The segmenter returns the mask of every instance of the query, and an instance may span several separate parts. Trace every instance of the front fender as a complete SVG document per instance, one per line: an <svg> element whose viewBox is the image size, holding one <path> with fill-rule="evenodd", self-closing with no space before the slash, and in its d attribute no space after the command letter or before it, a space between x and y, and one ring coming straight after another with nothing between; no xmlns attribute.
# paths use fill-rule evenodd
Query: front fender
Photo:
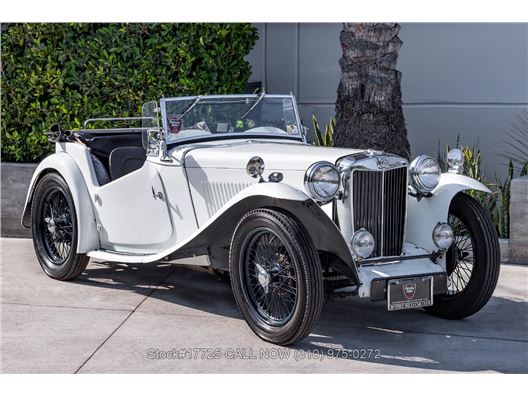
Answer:
<svg viewBox="0 0 528 396"><path fill-rule="evenodd" d="M193 238L178 249L177 253L181 254L215 246L224 249L229 247L233 233L240 219L249 211L260 208L269 208L287 212L297 219L299 223L303 225L318 251L330 253L340 259L340 263L336 264L336 269L354 281L359 282L356 266L349 249L338 227L316 202L304 192L283 183L271 183L266 182L252 185L243 190L224 205L224 210L220 210L208 223L201 228Z"/></svg>
<svg viewBox="0 0 528 396"><path fill-rule="evenodd" d="M99 239L97 234L95 217L89 193L85 181L79 168L73 157L64 152L59 152L46 157L38 166L31 180L23 211L21 222L27 228L31 227L31 205L36 185L43 175L51 171L59 173L65 180L71 192L74 203L78 226L78 234L77 253L84 253L99 248Z"/></svg>
<svg viewBox="0 0 528 396"><path fill-rule="evenodd" d="M416 245L425 249L430 252L437 250L432 239L432 232L437 223L447 221L449 208L451 201L456 194L462 191L469 190L476 190L490 193L491 191L483 184L476 180L463 175L451 173L441 173L439 184L432 193L431 197L423 198L419 200L409 195L408 200L406 239Z"/></svg>

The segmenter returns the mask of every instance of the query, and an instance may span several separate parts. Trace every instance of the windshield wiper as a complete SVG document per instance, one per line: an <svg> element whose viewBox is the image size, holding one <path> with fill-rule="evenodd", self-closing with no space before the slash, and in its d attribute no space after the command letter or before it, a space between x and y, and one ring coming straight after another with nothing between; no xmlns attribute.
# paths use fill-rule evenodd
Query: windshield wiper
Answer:
<svg viewBox="0 0 528 396"><path fill-rule="evenodd" d="M261 101L264 97L265 95L265 91L263 91L260 95L257 100L247 111L240 119L242 120L246 118L245 117L251 113Z"/></svg>
<svg viewBox="0 0 528 396"><path fill-rule="evenodd" d="M197 97L185 110L175 121L175 122L179 121L194 108L197 103L201 100L202 96L203 95L201 95Z"/></svg>

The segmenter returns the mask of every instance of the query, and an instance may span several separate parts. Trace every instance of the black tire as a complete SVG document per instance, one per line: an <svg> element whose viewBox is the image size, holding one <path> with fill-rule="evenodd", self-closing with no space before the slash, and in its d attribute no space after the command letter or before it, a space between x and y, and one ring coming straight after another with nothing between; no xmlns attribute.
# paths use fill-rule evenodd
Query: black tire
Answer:
<svg viewBox="0 0 528 396"><path fill-rule="evenodd" d="M500 253L497 233L489 213L478 201L466 194L460 193L453 198L450 206L448 223L452 226L455 236L455 240L446 254L446 266L448 277L448 293L434 296L434 305L425 309L432 315L448 319L462 319L474 314L484 307L491 297L495 289L498 280L500 269Z"/></svg>
<svg viewBox="0 0 528 396"><path fill-rule="evenodd" d="M39 262L45 273L52 278L60 280L71 280L81 275L88 263L89 257L84 254L76 254L78 235L77 221L73 198L67 184L58 173L47 173L38 183L33 196L31 209L32 223L32 232L35 251Z"/></svg>
<svg viewBox="0 0 528 396"><path fill-rule="evenodd" d="M283 213L268 209L257 209L246 214L237 225L231 242L229 263L231 284L236 302L250 328L263 340L280 345L288 345L298 342L309 334L321 311L324 295L322 271L318 255L311 240L301 225L293 218Z"/></svg>

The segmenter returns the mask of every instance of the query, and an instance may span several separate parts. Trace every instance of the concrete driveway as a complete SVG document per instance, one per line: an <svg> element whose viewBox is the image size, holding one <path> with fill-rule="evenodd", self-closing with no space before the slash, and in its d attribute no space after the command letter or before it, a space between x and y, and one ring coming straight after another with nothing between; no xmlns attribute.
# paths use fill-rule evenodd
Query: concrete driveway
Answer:
<svg viewBox="0 0 528 396"><path fill-rule="evenodd" d="M383 303L372 303L352 298L326 302L323 313L311 335L301 343L291 348L281 348L265 343L252 334L237 309L227 280L209 274L173 265L131 265L91 262L84 275L74 282L53 281L42 272L35 257L31 239L1 239L2 311L2 372L9 373L108 373L257 372L287 373L300 372L388 372L528 372L528 267L503 264L498 286L492 301L480 312L467 320L451 321L430 317L421 310L387 312Z"/></svg>

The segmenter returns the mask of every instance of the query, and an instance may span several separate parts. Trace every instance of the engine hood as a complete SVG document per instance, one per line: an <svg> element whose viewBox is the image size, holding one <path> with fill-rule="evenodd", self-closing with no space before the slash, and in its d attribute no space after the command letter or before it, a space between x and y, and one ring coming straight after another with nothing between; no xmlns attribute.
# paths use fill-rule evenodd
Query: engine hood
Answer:
<svg viewBox="0 0 528 396"><path fill-rule="evenodd" d="M341 148L332 148L315 146L301 142L278 140L270 140L256 139L254 140L235 140L195 144L176 149L170 154L179 162L183 160L186 168L212 168L235 169L245 169L248 161L254 156L260 156L264 161L266 170L271 171L296 170L305 171L312 163L325 160L334 164L340 157L364 151L355 149Z"/></svg>

